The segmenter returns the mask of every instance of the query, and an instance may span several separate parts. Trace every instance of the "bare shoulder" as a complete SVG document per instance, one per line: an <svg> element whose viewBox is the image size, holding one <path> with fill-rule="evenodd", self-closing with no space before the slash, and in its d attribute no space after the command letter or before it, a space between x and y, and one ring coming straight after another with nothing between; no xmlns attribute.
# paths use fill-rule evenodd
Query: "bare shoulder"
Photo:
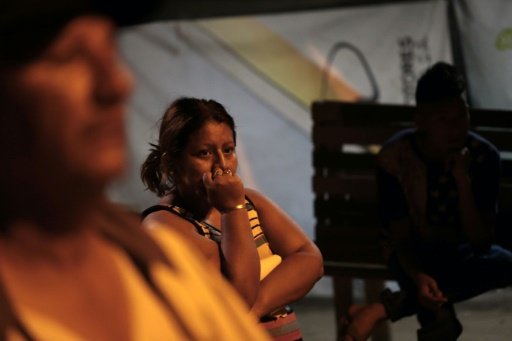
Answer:
<svg viewBox="0 0 512 341"><path fill-rule="evenodd" d="M144 218L142 222L142 226L149 229L162 228L167 228L180 231L181 232L195 230L194 226L190 222L174 213L168 211L163 209L151 213Z"/></svg>
<svg viewBox="0 0 512 341"><path fill-rule="evenodd" d="M254 204L256 208L274 207L276 208L279 206L269 198L260 192L254 189L248 188L246 188L245 191L246 195Z"/></svg>
<svg viewBox="0 0 512 341"><path fill-rule="evenodd" d="M144 218L142 222L142 227L148 229L150 233L155 234L163 233L165 235L165 231L175 232L185 239L194 247L198 249L215 268L220 269L220 260L219 249L217 243L199 233L195 226L191 222L175 213L162 209L151 213Z"/></svg>

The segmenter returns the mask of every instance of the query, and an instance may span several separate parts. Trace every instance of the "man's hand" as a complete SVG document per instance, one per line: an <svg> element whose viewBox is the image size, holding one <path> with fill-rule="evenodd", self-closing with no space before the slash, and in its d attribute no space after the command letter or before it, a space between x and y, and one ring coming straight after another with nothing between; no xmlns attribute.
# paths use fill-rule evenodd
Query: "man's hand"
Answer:
<svg viewBox="0 0 512 341"><path fill-rule="evenodd" d="M464 147L460 152L452 154L447 160L447 166L449 170L451 170L452 174L456 180L462 180L467 179L470 161L470 154L468 148Z"/></svg>
<svg viewBox="0 0 512 341"><path fill-rule="evenodd" d="M436 310L440 308L443 304L447 302L447 299L438 287L435 279L424 273L419 273L416 277L416 281L418 288L418 299L420 304L425 307L432 310Z"/></svg>

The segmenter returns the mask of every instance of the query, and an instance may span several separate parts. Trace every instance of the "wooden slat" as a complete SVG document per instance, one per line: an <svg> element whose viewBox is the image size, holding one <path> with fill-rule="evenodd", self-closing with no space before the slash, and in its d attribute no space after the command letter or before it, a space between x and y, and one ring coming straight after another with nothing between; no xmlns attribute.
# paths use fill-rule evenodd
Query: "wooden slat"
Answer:
<svg viewBox="0 0 512 341"><path fill-rule="evenodd" d="M332 172L337 172L342 169L352 173L353 171L371 173L375 171L375 155L370 153L361 153L357 154L351 153L345 153L339 152L340 148L332 149L319 147L313 151L313 165L321 175L321 171ZM501 179L506 183L512 183L512 159L506 159L502 158L501 163ZM512 140L512 131L511 133L511 142Z"/></svg>
<svg viewBox="0 0 512 341"><path fill-rule="evenodd" d="M378 224L368 225L364 227L345 226L335 225L323 225L319 223L315 226L316 232L315 239L318 240L326 239L327 237L334 238L339 242L340 246L349 243L362 243L369 242L380 249L380 244L378 244L382 236L381 230L377 228Z"/></svg>
<svg viewBox="0 0 512 341"><path fill-rule="evenodd" d="M317 102L313 103L312 111L313 115L313 120L315 124L332 124L357 125L367 126L378 125L388 125L392 122L413 122L414 107L410 106L400 105L366 104L329 101Z"/></svg>
<svg viewBox="0 0 512 341"><path fill-rule="evenodd" d="M317 228L315 239L318 241L332 239L338 240L340 244L352 243L356 244L360 242L363 243L368 242L380 250L380 246L379 242L382 236L381 228L378 228L379 225L372 225L358 228L339 226L341 225L328 225L316 224L316 230Z"/></svg>
<svg viewBox="0 0 512 341"><path fill-rule="evenodd" d="M344 144L353 144L366 145L381 144L391 136L405 127L393 126L364 127L362 126L342 127L332 126L321 126L315 125L313 128L313 141L316 146L330 146L335 147Z"/></svg>
<svg viewBox="0 0 512 341"><path fill-rule="evenodd" d="M313 103L312 110L313 120L315 124L334 123L338 123L346 125L386 125L395 124L398 122L413 122L415 107L407 105L374 104L370 103L353 103L334 101L320 101ZM470 113L472 126L476 126L512 128L512 111L470 108Z"/></svg>
<svg viewBox="0 0 512 341"><path fill-rule="evenodd" d="M358 263L373 263L384 264L385 262L382 251L377 242L373 243L369 243L368 240L360 241L352 240L349 242L344 243L333 238L327 238L316 239L316 242L320 249L325 260L328 261L334 260Z"/></svg>
<svg viewBox="0 0 512 341"><path fill-rule="evenodd" d="M314 201L314 207L315 213L322 214L343 214L352 215L357 214L360 212L369 212L373 213L378 211L378 206L377 201L373 200L367 201L358 201L356 197L349 197L347 198L339 196L330 195L327 199L322 196L317 196Z"/></svg>
<svg viewBox="0 0 512 341"><path fill-rule="evenodd" d="M471 124L476 127L480 126L493 127L512 128L512 111L499 110L481 109L470 109Z"/></svg>
<svg viewBox="0 0 512 341"><path fill-rule="evenodd" d="M344 169L350 171L369 171L374 172L375 168L375 155L368 153L362 153L358 154L354 153L343 153L338 149L319 148L314 150L313 155L313 166L319 168L326 168L333 171Z"/></svg>
<svg viewBox="0 0 512 341"><path fill-rule="evenodd" d="M496 146L498 150L502 152L507 151L512 151L512 130L476 130L476 132L488 140Z"/></svg>
<svg viewBox="0 0 512 341"><path fill-rule="evenodd" d="M335 213L322 215L321 213L315 215L316 219L319 224L327 225L340 226L352 229L365 228L374 228L380 224L377 218L377 214L370 215L372 212L364 212L362 211L358 214L354 214L350 215L346 214L339 214Z"/></svg>
<svg viewBox="0 0 512 341"><path fill-rule="evenodd" d="M351 229L364 228L374 228L380 225L379 218L379 212L374 202L369 202L364 204L357 204L351 205L351 203L339 206L329 205L315 205L315 217L317 221L317 225L335 226L350 227Z"/></svg>
<svg viewBox="0 0 512 341"><path fill-rule="evenodd" d="M324 271L325 275L330 276L352 277L355 278L364 278L362 279L370 278L391 279L392 277L390 273L385 264L369 263L357 263L338 261L324 261Z"/></svg>
<svg viewBox="0 0 512 341"><path fill-rule="evenodd" d="M512 184L512 159L503 159L502 157L501 164L501 181L507 184Z"/></svg>
<svg viewBox="0 0 512 341"><path fill-rule="evenodd" d="M512 211L512 184L503 184L500 186L499 193L498 203L500 211L501 210L505 210ZM512 221L511 224L512 226Z"/></svg>
<svg viewBox="0 0 512 341"><path fill-rule="evenodd" d="M314 213L318 222L324 224L328 223L334 225L339 225L359 227L375 225L378 226L379 222L378 218L379 212L376 199L377 193L365 193L357 192L352 194L348 200L340 199L336 201L325 200L322 195L316 197L314 207ZM499 191L498 202L499 210L512 210L512 183L502 184ZM335 189L336 194L339 195L341 190ZM373 197L375 199L368 199Z"/></svg>
<svg viewBox="0 0 512 341"><path fill-rule="evenodd" d="M335 175L337 176L330 176L326 177L316 176L313 177L313 189L316 194L329 193L339 196L346 196L347 199L366 202L376 202L376 180L374 175L362 176L364 175L351 175L341 176Z"/></svg>
<svg viewBox="0 0 512 341"><path fill-rule="evenodd" d="M395 126L366 127L362 126L340 127L331 125L323 126L315 125L313 128L313 141L316 147L333 148L340 148L344 144L375 145L380 145L394 134L403 129L405 127ZM499 130L477 129L475 131L495 145L501 152L512 151L512 130Z"/></svg>

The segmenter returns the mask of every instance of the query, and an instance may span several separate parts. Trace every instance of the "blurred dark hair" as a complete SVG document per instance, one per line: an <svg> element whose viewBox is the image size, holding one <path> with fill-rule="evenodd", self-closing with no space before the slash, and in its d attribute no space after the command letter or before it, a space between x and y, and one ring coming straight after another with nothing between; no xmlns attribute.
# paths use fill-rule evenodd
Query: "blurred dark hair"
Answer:
<svg viewBox="0 0 512 341"><path fill-rule="evenodd" d="M462 97L466 90L466 84L462 76L454 66L444 62L438 62L430 67L419 79L416 90L416 104L419 105L427 103L431 103L459 97Z"/></svg>
<svg viewBox="0 0 512 341"><path fill-rule="evenodd" d="M230 127L233 133L233 138L236 144L236 134L234 121L232 117L221 104L213 100L209 100L193 98L179 98L171 104L162 117L160 125L159 139L157 144L150 144L151 147L150 152L142 166L141 171L141 178L147 189L155 192L158 196L162 196L172 190L171 178L166 174L163 165L164 160L163 156L166 154L167 169L173 169L181 154L188 144L190 136L204 126L207 122L225 123Z"/></svg>
<svg viewBox="0 0 512 341"><path fill-rule="evenodd" d="M2 2L0 13L0 69L21 65L38 57L60 32L64 26L74 18L83 15L101 15L109 18L118 25L123 26L136 24L149 21L160 5L161 0L11 0Z"/></svg>

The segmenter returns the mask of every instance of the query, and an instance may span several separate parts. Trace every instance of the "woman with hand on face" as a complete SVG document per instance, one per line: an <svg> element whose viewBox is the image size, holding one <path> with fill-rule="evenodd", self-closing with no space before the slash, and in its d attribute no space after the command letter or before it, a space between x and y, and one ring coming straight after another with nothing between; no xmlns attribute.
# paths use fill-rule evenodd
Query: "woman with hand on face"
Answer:
<svg viewBox="0 0 512 341"><path fill-rule="evenodd" d="M304 296L321 276L323 271L321 254L312 241L308 239L299 226L275 204L261 193L245 187L237 174L236 135L234 121L222 105L212 100L182 98L173 102L162 118L158 145L154 145L142 168L141 174L143 182L161 198L159 204L148 208L144 213L143 225L147 227L160 226L178 231L204 254L206 261L227 278L241 295L251 310L269 330L285 324L294 330L284 335L274 335L275 339L298 340L301 336L294 314L287 305Z"/></svg>

